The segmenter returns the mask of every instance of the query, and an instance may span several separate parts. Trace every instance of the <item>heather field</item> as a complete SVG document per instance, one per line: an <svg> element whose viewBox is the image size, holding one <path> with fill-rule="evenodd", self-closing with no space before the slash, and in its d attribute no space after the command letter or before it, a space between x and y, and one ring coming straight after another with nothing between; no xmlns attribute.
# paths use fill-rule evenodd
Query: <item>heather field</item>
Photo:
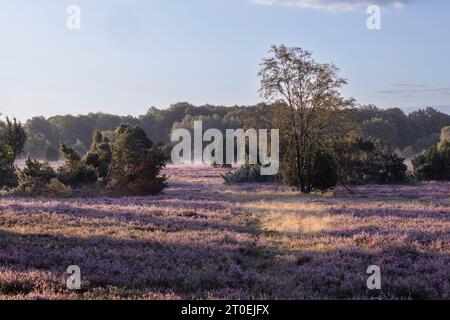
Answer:
<svg viewBox="0 0 450 320"><path fill-rule="evenodd" d="M224 185L220 175L224 170L205 167L169 167L165 173L170 176L168 189L160 196L141 198L98 198L56 199L0 198L0 299L43 299L317 299L363 299L372 298L395 299L450 299L450 183L428 183L400 186L367 186L354 188L350 191L337 190L333 193L303 196L275 184ZM82 291L74 292L65 287L65 270L70 265L79 265L82 272ZM382 290L368 291L366 269L370 265L379 265L382 272Z"/></svg>

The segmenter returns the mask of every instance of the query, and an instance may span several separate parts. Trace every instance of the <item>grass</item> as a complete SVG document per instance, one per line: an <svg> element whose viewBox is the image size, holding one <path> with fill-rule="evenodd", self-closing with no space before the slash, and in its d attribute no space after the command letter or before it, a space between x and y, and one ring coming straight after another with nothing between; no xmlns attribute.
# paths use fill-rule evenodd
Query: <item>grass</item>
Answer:
<svg viewBox="0 0 450 320"><path fill-rule="evenodd" d="M207 167L168 167L169 187L161 196L116 199L108 198L33 199L27 198L0 198L0 299L285 299L367 299L375 297L390 299L450 299L449 271L450 259L450 183L428 183L404 186L362 186L349 191L337 191L332 194L302 196L279 185L263 184L223 185L220 175L224 170ZM382 291L371 291L366 288L367 268L371 264L380 265L382 272ZM65 287L68 265L79 265L82 271L82 291L71 291Z"/></svg>

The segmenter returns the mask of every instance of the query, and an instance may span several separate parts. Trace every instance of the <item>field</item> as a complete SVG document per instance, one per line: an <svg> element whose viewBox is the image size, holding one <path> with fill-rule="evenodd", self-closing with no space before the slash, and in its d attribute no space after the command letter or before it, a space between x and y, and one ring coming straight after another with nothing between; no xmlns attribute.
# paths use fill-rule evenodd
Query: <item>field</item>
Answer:
<svg viewBox="0 0 450 320"><path fill-rule="evenodd" d="M220 175L224 171L207 167L170 167L165 171L170 177L170 185L163 195L144 198L46 199L0 198L0 298L5 299L183 299L341 299L372 298L395 299L450 299L450 183L426 183L402 186L367 186L354 188L350 191L337 190L333 193L303 196L275 184L236 185L224 186ZM69 265L78 265L82 272L82 291L71 291L66 288L66 270ZM368 290L366 269L371 265L381 266L382 290Z"/></svg>

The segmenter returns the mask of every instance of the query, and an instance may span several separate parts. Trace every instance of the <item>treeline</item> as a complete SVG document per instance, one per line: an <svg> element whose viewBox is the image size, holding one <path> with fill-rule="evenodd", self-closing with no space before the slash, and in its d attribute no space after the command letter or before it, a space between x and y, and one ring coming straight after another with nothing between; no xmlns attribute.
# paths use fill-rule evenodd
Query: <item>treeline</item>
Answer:
<svg viewBox="0 0 450 320"><path fill-rule="evenodd" d="M271 121L271 106L267 104L260 104L256 106L239 106L229 107L205 105L196 107L188 103L178 103L163 111L152 107L146 114L136 117L128 116L124 117L102 113L94 113L76 116L71 115L51 117L47 119L43 117L35 117L28 120L24 125L27 136L23 156L29 155L35 158L53 161L61 157L58 146L63 143L72 148L82 155L87 154L93 132L99 130L111 140L114 140L114 130L122 123L138 126L143 129L149 138L154 142L168 144L171 131L174 127L189 127L195 118L203 120L205 128L230 129L242 128L245 124L246 116L253 114L260 113L267 115L267 122ZM365 138L379 139L391 147L400 155L406 158L410 158L433 145L438 143L441 129L450 125L450 116L435 109L429 108L411 113L407 115L400 108L386 109L380 109L374 106L364 106L355 109L352 115L355 121L361 128L362 133ZM0 131L7 125L0 121Z"/></svg>
<svg viewBox="0 0 450 320"><path fill-rule="evenodd" d="M441 112L431 107L413 112L407 115L400 108L395 108L382 110L373 106L359 108L355 114L355 119L356 123L360 124L362 132L365 137L378 139L391 146L399 154L407 158L411 158L418 153L438 143L440 138L441 130L445 127L450 126L450 115Z"/></svg>

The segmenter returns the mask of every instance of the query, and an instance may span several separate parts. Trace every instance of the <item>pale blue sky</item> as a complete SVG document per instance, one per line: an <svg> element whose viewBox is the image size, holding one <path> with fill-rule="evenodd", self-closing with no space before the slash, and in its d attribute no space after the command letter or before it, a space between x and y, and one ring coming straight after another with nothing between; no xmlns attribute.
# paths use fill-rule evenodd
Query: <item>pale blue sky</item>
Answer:
<svg viewBox="0 0 450 320"><path fill-rule="evenodd" d="M258 95L259 81L257 75L260 62L272 44L285 44L289 46L300 46L313 52L319 62L334 62L349 81L344 93L365 104L372 103L382 107L400 107L434 105L450 105L450 2L446 0L410 0L401 8L385 6L382 13L382 31L369 31L366 27L367 14L359 9L336 12L336 5L362 1L346 0L270 0L271 5L254 3L249 0L40 0L0 0L0 112L23 119L36 115L81 114L100 111L117 114L143 114L151 106L164 108L178 101L186 101L196 104L234 105L254 104L262 100ZM81 31L71 31L66 28L67 5L78 4L82 9ZM387 0L373 0L378 3L396 2Z"/></svg>

